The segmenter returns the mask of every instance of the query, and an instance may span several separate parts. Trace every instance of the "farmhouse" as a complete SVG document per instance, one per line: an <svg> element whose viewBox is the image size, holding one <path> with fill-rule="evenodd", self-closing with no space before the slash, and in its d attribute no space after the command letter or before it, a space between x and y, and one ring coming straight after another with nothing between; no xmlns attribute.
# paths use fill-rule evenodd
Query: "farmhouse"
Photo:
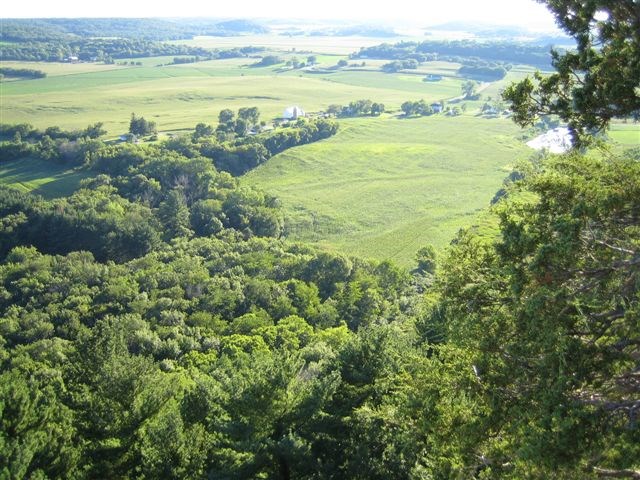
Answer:
<svg viewBox="0 0 640 480"><path fill-rule="evenodd" d="M440 103L435 102L430 105L434 113L438 113L442 112L443 108L443 105Z"/></svg>
<svg viewBox="0 0 640 480"><path fill-rule="evenodd" d="M301 117L305 117L306 115L305 111L302 108L298 106L290 106L285 109L283 113L283 118L287 120L293 120L297 119Z"/></svg>

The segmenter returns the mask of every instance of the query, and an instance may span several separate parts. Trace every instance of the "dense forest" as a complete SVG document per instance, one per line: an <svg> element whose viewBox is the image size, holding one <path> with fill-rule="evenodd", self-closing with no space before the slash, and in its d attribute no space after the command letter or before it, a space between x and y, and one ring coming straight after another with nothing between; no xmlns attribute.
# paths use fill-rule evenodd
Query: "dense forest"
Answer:
<svg viewBox="0 0 640 480"><path fill-rule="evenodd" d="M2 160L33 157L83 168L95 174L68 198L49 200L2 187L0 197L0 477L9 479L170 478L248 479L585 479L640 478L640 153L599 145L593 134L606 128L612 117L637 117L640 113L640 21L635 0L579 2L557 0L546 2L560 24L578 41L578 51L555 54L553 74L524 79L504 92L517 122L525 126L550 113L568 122L577 148L565 155L538 156L517 166L489 213L498 227L490 236L473 228L460 230L443 256L427 245L417 253L415 270L409 272L386 261L369 261L286 241L277 198L241 186L233 176L236 152L245 148L274 153L305 141L318 141L336 132L333 121L293 122L290 126L250 135L259 124L257 108L220 112L219 128L200 123L192 134L156 144L107 144L100 123L76 132L3 125Z"/></svg>
<svg viewBox="0 0 640 480"><path fill-rule="evenodd" d="M87 61L101 61L112 64L114 59L151 57L156 56L185 55L196 56L201 60L242 57L264 50L260 47L247 47L224 49L208 49L153 41L141 39L68 39L11 43L4 45L0 51L0 60L37 61L59 62L72 60Z"/></svg>

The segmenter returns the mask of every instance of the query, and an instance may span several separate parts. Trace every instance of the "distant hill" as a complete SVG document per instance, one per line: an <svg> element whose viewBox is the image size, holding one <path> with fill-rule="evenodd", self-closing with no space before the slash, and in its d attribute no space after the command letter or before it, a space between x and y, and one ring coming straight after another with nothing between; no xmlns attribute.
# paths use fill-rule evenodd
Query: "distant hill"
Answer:
<svg viewBox="0 0 640 480"><path fill-rule="evenodd" d="M552 32L536 32L520 26L510 25L499 25L483 23L477 23L461 21L453 21L426 27L427 31L445 32L448 31L467 32L481 38L506 39L525 38L538 45L550 45L548 44L567 46L575 43L571 38L559 30Z"/></svg>
<svg viewBox="0 0 640 480"><path fill-rule="evenodd" d="M0 40L16 42L29 41L44 41L59 39L106 37L131 38L160 41L165 40L189 39L197 35L228 36L234 35L267 33L269 29L253 21L239 19L222 21L218 19L160 19L138 18L53 18L49 19L3 19L0 34Z"/></svg>
<svg viewBox="0 0 640 480"><path fill-rule="evenodd" d="M231 20L220 22L215 25L215 29L213 35L219 35L226 34L230 35L245 34L249 33L254 34L264 34L269 32L269 29L262 25L250 20L237 19L235 20Z"/></svg>
<svg viewBox="0 0 640 480"><path fill-rule="evenodd" d="M381 26L367 25L353 25L350 26L313 31L309 34L312 36L337 36L341 37L354 36L359 36L381 38L389 38L398 36L398 34L391 28Z"/></svg>

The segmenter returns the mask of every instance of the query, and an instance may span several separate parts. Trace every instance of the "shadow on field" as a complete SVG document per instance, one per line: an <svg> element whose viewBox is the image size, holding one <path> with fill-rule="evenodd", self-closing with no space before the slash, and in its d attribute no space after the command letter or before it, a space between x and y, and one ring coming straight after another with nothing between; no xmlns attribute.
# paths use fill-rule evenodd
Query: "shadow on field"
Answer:
<svg viewBox="0 0 640 480"><path fill-rule="evenodd" d="M48 199L69 195L79 187L80 181L88 176L85 172L65 169L65 165L51 164L40 160L30 159L23 159L0 165L0 182L24 190L40 195Z"/></svg>

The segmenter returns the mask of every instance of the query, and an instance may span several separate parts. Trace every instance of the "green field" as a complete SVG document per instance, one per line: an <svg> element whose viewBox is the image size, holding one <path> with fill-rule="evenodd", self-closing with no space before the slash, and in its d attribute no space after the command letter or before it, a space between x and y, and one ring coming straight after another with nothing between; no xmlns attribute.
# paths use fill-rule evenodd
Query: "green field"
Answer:
<svg viewBox="0 0 640 480"><path fill-rule="evenodd" d="M529 66L515 66L503 81L482 85L481 100L468 102L466 114L458 118L440 115L419 119L402 119L391 113L379 118L341 120L341 129L334 138L283 152L241 180L279 196L286 213L288 235L294 239L314 242L324 247L369 257L393 259L404 265L411 265L416 250L428 242L443 248L461 227L477 222L477 213L485 208L516 161L532 153L523 143L523 132L507 119L483 119L474 115L489 95L496 100L505 86L533 71ZM41 69L49 73L46 79L0 82L1 123L30 123L40 128L56 125L66 129L83 128L92 123L103 121L111 139L127 131L131 112L156 122L161 133L190 129L200 122L216 124L220 109L258 106L265 121L280 116L287 105L299 105L309 112L320 111L332 104L345 104L364 97L385 104L388 111L396 112L405 100L439 101L460 96L463 79L457 76L458 63L426 62L416 71L387 74L377 70L386 61L365 59L366 65L322 73L284 68L284 64L255 68L256 58L239 58L166 66L174 57L153 57L139 60L143 66L23 62L3 62L4 67ZM325 70L360 46L381 43L375 39L320 37L291 38L278 36L248 37L199 38L187 43L222 48L247 45L263 45L287 59L296 57L303 62L312 51L318 56L319 67ZM72 192L85 174L34 160L6 163L0 170L0 181L27 191L33 190L51 198ZM640 145L640 130L637 124L615 124L608 135L622 146ZM444 76L439 82L423 82L426 73Z"/></svg>
<svg viewBox="0 0 640 480"><path fill-rule="evenodd" d="M625 124L621 123L616 123L611 125L610 129L607 133L610 139L626 147L640 146L640 124L636 123L629 123Z"/></svg>
<svg viewBox="0 0 640 480"><path fill-rule="evenodd" d="M340 132L330 139L284 152L244 177L243 182L260 187L277 195L285 208L290 238L316 242L328 248L368 257L392 259L403 265L411 265L416 250L429 242L441 248L448 243L459 228L473 224L478 213L487 206L516 161L527 156L532 152L515 139L520 130L508 120L488 120L470 116L454 117L433 116L426 118L405 120L392 117L376 119L357 119L342 122Z"/></svg>
<svg viewBox="0 0 640 480"><path fill-rule="evenodd" d="M107 65L100 63L76 63L50 62L2 61L0 64L3 67L21 69L25 68L39 70L45 72L49 77L54 76L69 75L93 72L102 72L111 70L125 68L117 65Z"/></svg>
<svg viewBox="0 0 640 480"><path fill-rule="evenodd" d="M325 74L306 73L300 70L281 72L282 66L258 68L249 66L256 59L242 59L220 60L173 66L114 67L92 71L75 72L82 64L58 64L48 69L56 73L44 79L15 81L0 84L0 93L2 97L2 122L9 123L27 122L41 128L56 124L64 128L81 128L90 123L102 121L112 137L127 131L131 111L156 121L161 132L193 127L199 122L215 123L220 110L227 108L236 109L247 106L258 106L264 119L279 117L286 106L298 104L308 111L318 111L332 104L345 104L356 99L367 98L384 103L388 108L397 109L403 101L416 99L438 100L459 95L462 79L449 77L439 82L422 82L421 75L387 74L375 71L341 71ZM335 64L333 57L323 57L327 65ZM434 71L444 69L441 61L434 65ZM40 64L28 63L29 68L38 68ZM163 61L158 57L150 63Z"/></svg>
<svg viewBox="0 0 640 480"><path fill-rule="evenodd" d="M1 183L24 192L31 192L41 195L46 198L55 198L69 195L79 187L80 181L89 176L86 172L77 171L61 165L36 159L24 159L20 160L0 164L0 179Z"/></svg>

